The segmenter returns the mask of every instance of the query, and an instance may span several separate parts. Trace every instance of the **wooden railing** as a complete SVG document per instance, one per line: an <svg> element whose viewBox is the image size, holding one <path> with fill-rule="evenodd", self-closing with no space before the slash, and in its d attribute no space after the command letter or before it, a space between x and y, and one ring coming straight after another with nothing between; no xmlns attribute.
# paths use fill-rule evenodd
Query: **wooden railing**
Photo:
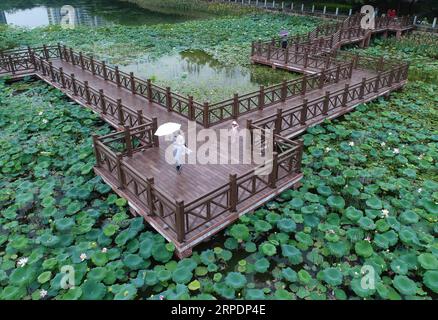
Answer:
<svg viewBox="0 0 438 320"><path fill-rule="evenodd" d="M34 65L32 59L31 61L31 56L30 51L26 50L15 50L9 51L0 52L0 75L4 74L8 74L15 75L21 73L32 72L34 69Z"/></svg>
<svg viewBox="0 0 438 320"><path fill-rule="evenodd" d="M335 63L336 66L313 75L306 75L302 77L265 88L262 85L258 91L250 93L240 96L236 93L233 98L208 106L209 117L204 125L206 127L214 125L232 119L236 119L240 116L251 112L265 108L280 102L284 102L289 99L305 94L314 90L322 89L324 86L338 82L341 80L351 78L353 66L353 60L349 62ZM325 66L331 66L337 61L327 56L326 60L320 59Z"/></svg>
<svg viewBox="0 0 438 320"><path fill-rule="evenodd" d="M127 89L133 94L139 95L165 108L169 111L175 112L190 120L203 124L205 116L204 115L205 110L203 105L194 101L193 96L185 97L171 91L170 87L164 88L160 87L152 83L150 79L144 80L134 76L134 73L128 74L122 71L117 67L112 67L106 64L105 61L98 61L90 56L86 56L80 52L76 53L73 49L65 46L58 45L59 58L63 60L79 67L103 79L111 82L120 87Z"/></svg>
<svg viewBox="0 0 438 320"><path fill-rule="evenodd" d="M277 134L281 134L288 131L299 131L299 128L305 127L310 123L316 120L325 118L332 112L346 107L353 102L358 104L362 101L369 95L375 95L383 88L390 88L394 85L406 81L408 73L408 64L403 64L398 67L393 69L378 73L375 77L368 79L364 78L361 83L351 86L346 84L345 88L334 92L326 91L325 96L309 101L306 98L301 105L288 109L278 109L277 114L273 115L254 121L254 125L264 129L268 129L272 130Z"/></svg>

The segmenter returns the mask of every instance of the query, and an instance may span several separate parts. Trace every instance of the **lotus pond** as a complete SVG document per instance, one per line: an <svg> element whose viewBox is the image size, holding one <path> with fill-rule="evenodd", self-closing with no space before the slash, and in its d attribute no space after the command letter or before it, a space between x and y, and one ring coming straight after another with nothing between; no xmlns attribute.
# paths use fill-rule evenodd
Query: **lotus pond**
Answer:
<svg viewBox="0 0 438 320"><path fill-rule="evenodd" d="M94 163L91 134L107 134L113 130L90 111L69 101L61 92L41 82L28 79L14 84L0 84L0 299L340 299L438 299L438 145L437 84L414 79L400 92L392 94L390 98L359 106L356 111L340 119L326 122L307 131L304 136L303 185L297 190L290 190L254 213L246 215L213 239L197 247L190 258L176 260L173 247L139 218L132 218L124 199L118 197L92 170ZM202 50L226 65L247 66L248 44L253 39L271 37L281 28L294 25L297 32L307 30L318 22L304 18L286 18L280 15L250 15L212 19L208 25L203 20L150 27L124 27L68 30L52 27L29 30L1 27L0 42L2 48L28 44L55 43L58 37L65 43L110 59L115 63L132 64L146 54L157 58L190 50ZM418 43L408 40L402 50L392 39L371 47L365 52L399 56L403 50L405 57L415 57ZM64 282L66 270L74 270L73 279ZM361 285L364 277L368 277L369 286Z"/></svg>

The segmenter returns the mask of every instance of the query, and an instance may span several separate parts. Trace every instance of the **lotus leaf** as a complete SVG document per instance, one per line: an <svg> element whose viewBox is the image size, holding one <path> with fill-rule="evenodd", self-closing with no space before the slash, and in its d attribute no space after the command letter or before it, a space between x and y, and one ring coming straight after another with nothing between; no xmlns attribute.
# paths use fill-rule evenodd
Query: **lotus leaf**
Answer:
<svg viewBox="0 0 438 320"><path fill-rule="evenodd" d="M225 284L230 287L234 289L239 289L244 287L247 282L245 276L240 273L236 272L229 272L225 278Z"/></svg>
<svg viewBox="0 0 438 320"><path fill-rule="evenodd" d="M418 289L416 284L415 281L414 281L403 275L398 275L394 277L393 282L394 287L402 294L406 296L416 295L417 289Z"/></svg>
<svg viewBox="0 0 438 320"><path fill-rule="evenodd" d="M430 253L423 253L418 256L418 260L420 264L424 269L429 270L438 270L438 261L437 257Z"/></svg>
<svg viewBox="0 0 438 320"><path fill-rule="evenodd" d="M336 286L341 285L343 280L343 276L339 269L335 268L328 268L323 270L323 278L326 283L332 286Z"/></svg>
<svg viewBox="0 0 438 320"><path fill-rule="evenodd" d="M243 224L234 224L230 231L230 235L234 237L235 239L245 241L249 239L250 233L249 235L249 230L247 226Z"/></svg>
<svg viewBox="0 0 438 320"><path fill-rule="evenodd" d="M372 247L370 243L369 242L365 240L360 240L362 241L358 241L355 245L355 251L358 255L367 258L365 257L370 257L373 253L374 252Z"/></svg>
<svg viewBox="0 0 438 320"><path fill-rule="evenodd" d="M277 227L282 231L288 233L290 233L296 230L296 224L292 219L288 218L283 218L277 222Z"/></svg>
<svg viewBox="0 0 438 320"><path fill-rule="evenodd" d="M340 196L335 196L333 195L327 198L327 203L331 208L341 210L339 209L343 209L345 206L345 200Z"/></svg>
<svg viewBox="0 0 438 320"><path fill-rule="evenodd" d="M423 283L431 290L436 293L438 293L438 271L426 271L424 274L423 279Z"/></svg>
<svg viewBox="0 0 438 320"><path fill-rule="evenodd" d="M276 248L272 243L268 242L265 242L261 244L260 249L263 254L267 256L272 256L276 254L277 253L277 249Z"/></svg>

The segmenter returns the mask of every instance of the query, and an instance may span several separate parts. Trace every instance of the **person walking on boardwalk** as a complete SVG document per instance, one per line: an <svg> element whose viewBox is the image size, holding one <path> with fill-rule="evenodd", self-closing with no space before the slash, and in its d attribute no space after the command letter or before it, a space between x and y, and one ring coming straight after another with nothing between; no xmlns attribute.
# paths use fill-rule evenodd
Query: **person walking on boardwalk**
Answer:
<svg viewBox="0 0 438 320"><path fill-rule="evenodd" d="M185 154L190 154L191 150L186 147L185 139L183 134L181 130L179 130L175 135L173 141L173 153L175 161L177 174L181 174L182 170L182 168L183 158Z"/></svg>

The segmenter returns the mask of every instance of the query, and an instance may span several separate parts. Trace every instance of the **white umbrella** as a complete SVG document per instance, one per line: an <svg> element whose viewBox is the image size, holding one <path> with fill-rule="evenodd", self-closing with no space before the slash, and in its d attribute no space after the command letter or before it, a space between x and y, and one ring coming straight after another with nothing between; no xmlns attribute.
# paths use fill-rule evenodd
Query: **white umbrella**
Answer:
<svg viewBox="0 0 438 320"><path fill-rule="evenodd" d="M156 136L166 136L171 134L181 129L181 124L169 122L161 125L160 125L155 133Z"/></svg>

